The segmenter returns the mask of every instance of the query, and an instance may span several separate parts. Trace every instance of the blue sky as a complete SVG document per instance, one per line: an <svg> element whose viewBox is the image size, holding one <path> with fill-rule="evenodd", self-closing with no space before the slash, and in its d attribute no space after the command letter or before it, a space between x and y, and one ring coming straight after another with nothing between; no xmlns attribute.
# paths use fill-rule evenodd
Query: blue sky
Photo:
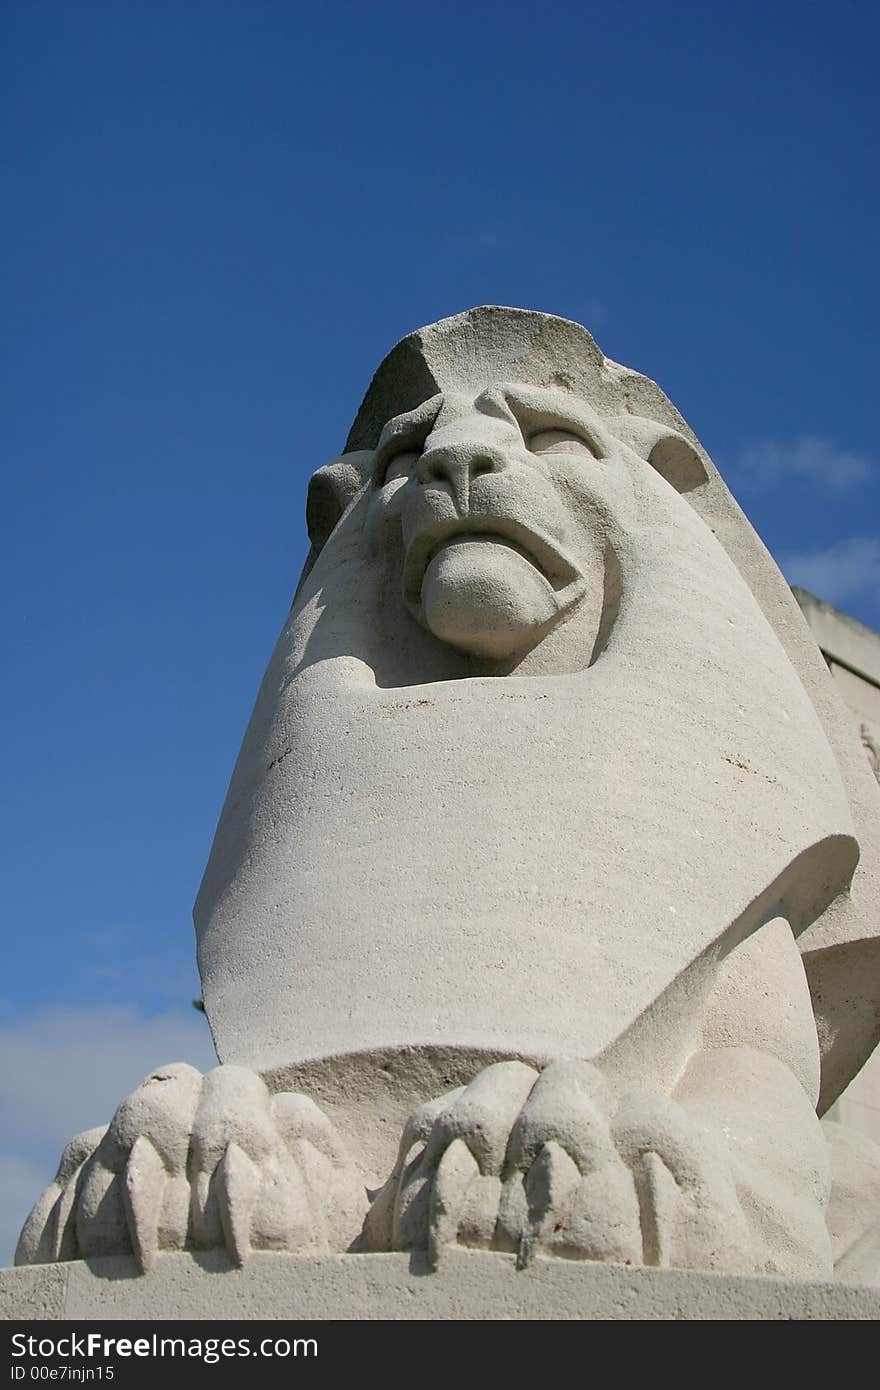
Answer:
<svg viewBox="0 0 880 1390"><path fill-rule="evenodd" d="M149 1067L176 1058L209 1063L205 1024L188 1003L198 990L190 912L242 730L304 556L304 495L309 472L338 452L373 367L397 338L418 325L485 301L545 309L586 323L607 354L658 379L692 424L787 574L872 626L880 627L880 470L875 407L878 224L876 78L880 10L870 3L520 3L326 3L11 0L0 74L5 174L2 271L5 312L2 591L6 668L0 695L6 742L2 771L5 983L0 988L3 1052L0 1259L67 1137L102 1120Z"/></svg>

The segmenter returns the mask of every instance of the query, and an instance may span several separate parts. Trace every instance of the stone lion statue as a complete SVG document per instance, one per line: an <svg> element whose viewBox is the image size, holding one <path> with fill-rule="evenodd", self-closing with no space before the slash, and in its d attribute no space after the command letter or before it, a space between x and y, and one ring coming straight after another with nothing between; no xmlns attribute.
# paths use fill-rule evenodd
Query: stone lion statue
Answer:
<svg viewBox="0 0 880 1390"><path fill-rule="evenodd" d="M583 327L545 314L488 306L444 320L403 339L377 370L340 457L313 476L306 509L313 550L267 670L237 762L194 913L205 1006L222 1065L206 1077L183 1065L159 1069L119 1108L109 1127L75 1139L21 1235L20 1262L132 1250L144 1268L162 1249L225 1247L240 1261L253 1249L422 1251L435 1263L450 1244L553 1257L817 1277L865 1277L874 1255L868 1210L879 1179L871 1155L824 1129L819 1119L878 1042L879 790L786 584L688 426L653 381L606 359ZM846 1174L851 1201L833 1202L835 1162Z"/></svg>

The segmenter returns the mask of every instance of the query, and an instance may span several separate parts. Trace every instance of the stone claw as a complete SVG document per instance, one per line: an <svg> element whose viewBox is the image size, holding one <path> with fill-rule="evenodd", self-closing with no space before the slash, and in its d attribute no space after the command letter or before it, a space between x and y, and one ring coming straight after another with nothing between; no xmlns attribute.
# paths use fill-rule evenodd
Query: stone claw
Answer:
<svg viewBox="0 0 880 1390"><path fill-rule="evenodd" d="M719 1137L693 1121L676 1101L651 1093L638 1093L624 1097L615 1118L614 1131L617 1147L633 1174L640 1202L645 1263L663 1267L675 1266L746 1270L752 1267L748 1252L750 1241L743 1212L728 1159Z"/></svg>
<svg viewBox="0 0 880 1390"><path fill-rule="evenodd" d="M432 1265L436 1266L443 1246L457 1242L468 1245L469 1224L480 1225L479 1220L470 1224L467 1218L471 1216L469 1199L480 1173L478 1162L463 1139L457 1137L446 1149L438 1164L430 1195L428 1245L428 1254Z"/></svg>
<svg viewBox="0 0 880 1390"><path fill-rule="evenodd" d="M260 1180L256 1166L238 1144L233 1142L228 1145L217 1171L218 1200L227 1249L237 1265L242 1266L251 1252L251 1235L254 1208L258 1196Z"/></svg>
<svg viewBox="0 0 880 1390"><path fill-rule="evenodd" d="M84 1165L98 1147L106 1132L106 1125L79 1134L65 1146L54 1181L42 1193L25 1222L17 1244L14 1259L16 1265L58 1262L76 1258L75 1215L75 1199L78 1178Z"/></svg>
<svg viewBox="0 0 880 1390"><path fill-rule="evenodd" d="M728 1268L740 1246L744 1223L732 1177L719 1144L699 1130L680 1107L664 1096L626 1097L620 1103L597 1067L574 1060L550 1064L541 1074L517 1061L490 1065L466 1088L421 1107L406 1127L396 1168L376 1200L376 1218L366 1223L367 1248L422 1249L436 1266L445 1248L454 1244L515 1252L521 1268L540 1254L576 1259L715 1267L715 1250Z"/></svg>
<svg viewBox="0 0 880 1390"><path fill-rule="evenodd" d="M160 1155L147 1137L141 1134L134 1142L125 1167L123 1197L133 1252L142 1272L146 1272L151 1266L159 1250L159 1227L167 1179L166 1171Z"/></svg>

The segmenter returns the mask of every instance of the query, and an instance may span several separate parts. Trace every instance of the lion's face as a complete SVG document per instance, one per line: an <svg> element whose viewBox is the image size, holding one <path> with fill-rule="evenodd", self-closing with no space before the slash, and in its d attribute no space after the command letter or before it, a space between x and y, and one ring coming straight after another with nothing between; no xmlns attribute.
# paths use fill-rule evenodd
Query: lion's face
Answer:
<svg viewBox="0 0 880 1390"><path fill-rule="evenodd" d="M586 422L572 418L547 392L543 411L533 392L501 387L483 392L475 401L454 394L436 398L415 411L388 422L377 448L373 481L385 525L399 518L402 547L402 597L411 615L441 641L472 655L505 660L527 651L572 611L584 594L593 560L590 536L565 497L565 486L599 453Z"/></svg>
<svg viewBox="0 0 880 1390"><path fill-rule="evenodd" d="M386 421L372 450L346 455L314 475L310 496L310 533L320 557L300 596L321 594L317 605L304 614L298 651L308 663L346 653L364 662L381 686L406 685L484 675L569 673L589 667L604 649L616 623L622 591L671 554L659 539L664 530L685 528L676 547L719 550L682 495L706 481L703 466L694 447L675 431L656 422L600 414L592 402L568 390L500 380L473 392L447 390ZM645 515L652 515L651 536L642 536Z"/></svg>
<svg viewBox="0 0 880 1390"><path fill-rule="evenodd" d="M369 463L364 531L374 555L381 555L389 580L387 596L436 639L468 657L514 665L554 630L577 613L593 631L587 636L587 654L600 626L604 598L607 530L602 477L610 437L586 404L558 391L501 383L472 396L446 392L387 422Z"/></svg>

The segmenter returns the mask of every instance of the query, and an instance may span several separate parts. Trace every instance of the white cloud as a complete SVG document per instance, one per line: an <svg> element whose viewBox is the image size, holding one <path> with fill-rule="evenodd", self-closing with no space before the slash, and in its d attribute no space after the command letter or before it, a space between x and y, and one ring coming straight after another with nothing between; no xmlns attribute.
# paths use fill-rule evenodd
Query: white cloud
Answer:
<svg viewBox="0 0 880 1390"><path fill-rule="evenodd" d="M746 448L732 464L731 476L753 491L762 491L788 483L803 482L837 492L842 492L869 481L876 471L876 464L868 458L847 451L826 440L806 435L789 443L763 441Z"/></svg>
<svg viewBox="0 0 880 1390"><path fill-rule="evenodd" d="M855 537L837 542L824 549L784 554L778 560L780 567L790 582L808 590L827 601L836 604L854 596L880 594L880 537Z"/></svg>
<svg viewBox="0 0 880 1390"><path fill-rule="evenodd" d="M47 1171L46 1166L38 1160L28 1160L17 1155L0 1152L0 1267L11 1264L18 1237L24 1220L39 1194L54 1174Z"/></svg>
<svg viewBox="0 0 880 1390"><path fill-rule="evenodd" d="M17 1236L27 1212L55 1171L63 1147L77 1133L108 1121L121 1100L155 1067L173 1061L187 1061L205 1070L217 1064L204 1016L179 1010L148 1018L136 1007L94 1007L58 1006L45 1008L0 1029L0 1053L5 1061L0 1078L0 1128L3 1134L3 1152L0 1156L0 1265L10 1263Z"/></svg>

